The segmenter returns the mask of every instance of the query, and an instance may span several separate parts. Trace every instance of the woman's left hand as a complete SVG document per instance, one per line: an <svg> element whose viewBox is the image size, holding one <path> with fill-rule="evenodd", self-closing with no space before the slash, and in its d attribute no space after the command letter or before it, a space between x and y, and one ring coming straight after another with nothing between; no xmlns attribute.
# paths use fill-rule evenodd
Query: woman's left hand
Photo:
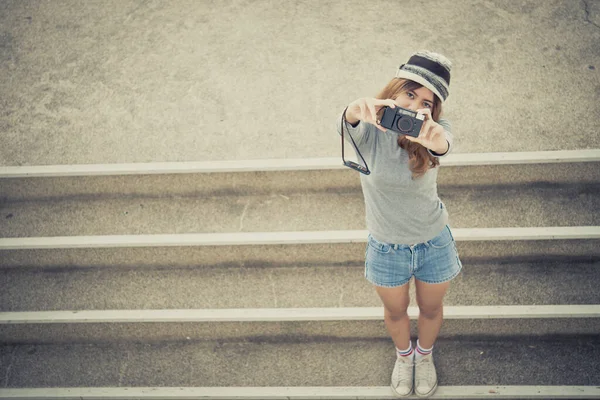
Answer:
<svg viewBox="0 0 600 400"><path fill-rule="evenodd" d="M448 143L445 136L443 127L432 119L431 113L431 109L418 109L417 112L425 116L425 120L422 126L419 136L416 138L405 134L407 140L418 143L438 154L445 154L448 150Z"/></svg>

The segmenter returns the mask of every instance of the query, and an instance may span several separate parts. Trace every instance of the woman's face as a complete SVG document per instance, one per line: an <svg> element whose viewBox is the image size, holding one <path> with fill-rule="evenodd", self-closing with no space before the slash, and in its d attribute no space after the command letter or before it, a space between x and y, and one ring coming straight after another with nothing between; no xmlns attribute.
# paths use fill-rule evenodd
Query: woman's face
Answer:
<svg viewBox="0 0 600 400"><path fill-rule="evenodd" d="M396 105L397 104L401 107L414 111L421 109L432 109L433 105L434 96L433 92L429 89L424 87L420 87L420 88L400 93L398 97L395 99Z"/></svg>

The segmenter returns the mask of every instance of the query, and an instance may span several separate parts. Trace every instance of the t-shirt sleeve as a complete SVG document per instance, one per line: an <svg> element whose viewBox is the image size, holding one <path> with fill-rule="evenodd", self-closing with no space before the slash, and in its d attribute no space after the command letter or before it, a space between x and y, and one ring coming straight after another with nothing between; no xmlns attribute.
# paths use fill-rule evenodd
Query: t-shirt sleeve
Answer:
<svg viewBox="0 0 600 400"><path fill-rule="evenodd" d="M430 150L428 150L431 155L435 157L444 157L450 154L453 147L453 135L451 131L451 125L450 121L444 119L440 119L438 122L444 129L444 134L448 143L448 148L447 152L443 154L439 154L434 152Z"/></svg>
<svg viewBox="0 0 600 400"><path fill-rule="evenodd" d="M361 121L360 120L356 127L352 127L352 125L344 120L343 119L343 111L338 117L336 121L337 123L336 125L338 133L341 137L342 133L341 129L343 125L344 133L344 138L348 143L352 143L350 135L352 138L358 147L366 143L369 139L373 132L374 125Z"/></svg>

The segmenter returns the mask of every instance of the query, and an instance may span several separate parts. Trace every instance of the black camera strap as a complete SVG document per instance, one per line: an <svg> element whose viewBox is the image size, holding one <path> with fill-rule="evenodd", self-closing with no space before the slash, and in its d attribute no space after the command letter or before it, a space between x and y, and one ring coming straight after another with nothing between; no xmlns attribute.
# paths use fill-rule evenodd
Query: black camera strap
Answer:
<svg viewBox="0 0 600 400"><path fill-rule="evenodd" d="M342 156L343 164L348 167L358 171L366 175L370 175L370 171L367 164L357 146L352 136L348 129L348 133L351 140L356 151L362 160L364 164L364 166L349 160L345 160L344 155L344 141L345 143L344 134L344 124L347 124L346 116L346 112L348 107L347 106L343 113L341 123L341 128L342 136L341 134L342 146Z"/></svg>

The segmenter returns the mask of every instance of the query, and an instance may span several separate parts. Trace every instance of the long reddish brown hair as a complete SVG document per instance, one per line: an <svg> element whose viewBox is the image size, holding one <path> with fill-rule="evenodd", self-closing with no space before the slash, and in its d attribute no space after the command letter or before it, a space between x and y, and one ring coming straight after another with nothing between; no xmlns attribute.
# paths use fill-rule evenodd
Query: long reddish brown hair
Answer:
<svg viewBox="0 0 600 400"><path fill-rule="evenodd" d="M412 172L413 178L418 178L425 174L430 169L439 166L439 159L431 155L425 147L418 143L411 142L402 135L398 137L398 145L403 149L407 151L409 155L409 168ZM393 78L386 86L376 97L378 99L395 99L402 93L419 89L422 85L413 81L399 78ZM434 93L434 99L431 112L432 117L435 122L439 120L442 110L441 102L438 97ZM383 112L383 106L378 113L378 119L381 119Z"/></svg>

